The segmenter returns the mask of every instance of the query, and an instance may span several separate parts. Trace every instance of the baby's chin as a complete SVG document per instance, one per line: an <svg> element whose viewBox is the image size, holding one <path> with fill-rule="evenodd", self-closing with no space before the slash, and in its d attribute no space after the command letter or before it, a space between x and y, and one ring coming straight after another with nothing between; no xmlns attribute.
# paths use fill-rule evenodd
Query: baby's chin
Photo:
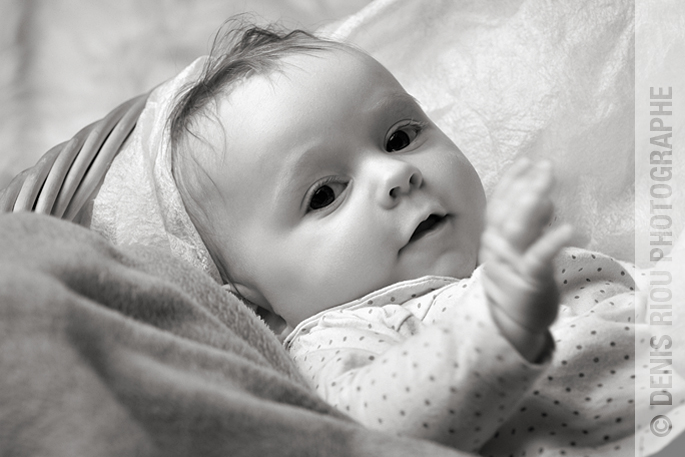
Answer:
<svg viewBox="0 0 685 457"><path fill-rule="evenodd" d="M435 260L429 265L419 266L412 271L408 272L404 279L407 280L427 276L436 276L451 277L457 279L462 279L470 277L477 266L477 257L475 254L467 259L462 255L447 254L448 253Z"/></svg>
<svg viewBox="0 0 685 457"><path fill-rule="evenodd" d="M440 268L430 272L421 276L438 276L449 277L457 279L462 279L470 277L473 273L475 269L475 265L471 266L461 265L451 265L444 268Z"/></svg>
<svg viewBox="0 0 685 457"><path fill-rule="evenodd" d="M470 277L478 264L478 253L475 251L467 254L461 253L458 255L454 253L446 253L433 261L426 269L425 273L421 276L446 276L457 279L462 279Z"/></svg>

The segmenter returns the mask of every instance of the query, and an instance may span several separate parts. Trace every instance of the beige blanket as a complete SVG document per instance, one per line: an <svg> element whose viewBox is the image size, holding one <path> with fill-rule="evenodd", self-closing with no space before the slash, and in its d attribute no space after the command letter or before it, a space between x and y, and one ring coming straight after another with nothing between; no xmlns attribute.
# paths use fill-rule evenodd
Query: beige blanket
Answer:
<svg viewBox="0 0 685 457"><path fill-rule="evenodd" d="M0 455L25 456L252 456L457 456L461 454L422 441L397 438L366 430L337 413L307 388L277 340L253 313L215 284L208 276L158 251L141 247L125 249L113 248L98 235L73 224L34 214L0 215L0 419Z"/></svg>

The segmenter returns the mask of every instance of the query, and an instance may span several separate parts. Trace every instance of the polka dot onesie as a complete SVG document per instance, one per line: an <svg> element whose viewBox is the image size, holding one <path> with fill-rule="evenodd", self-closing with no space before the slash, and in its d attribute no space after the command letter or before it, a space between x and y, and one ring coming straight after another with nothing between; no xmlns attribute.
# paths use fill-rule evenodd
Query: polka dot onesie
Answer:
<svg viewBox="0 0 685 457"><path fill-rule="evenodd" d="M540 363L527 363L500 333L490 315L480 280L480 267L469 279L426 277L394 284L352 302L327 310L301 322L285 340L285 346L304 375L323 398L367 427L433 440L459 449L487 456L555 456L634 455L634 345L635 331L634 282L629 270L609 256L569 247L560 254L557 264L561 295L560 316L551 328L552 338Z"/></svg>

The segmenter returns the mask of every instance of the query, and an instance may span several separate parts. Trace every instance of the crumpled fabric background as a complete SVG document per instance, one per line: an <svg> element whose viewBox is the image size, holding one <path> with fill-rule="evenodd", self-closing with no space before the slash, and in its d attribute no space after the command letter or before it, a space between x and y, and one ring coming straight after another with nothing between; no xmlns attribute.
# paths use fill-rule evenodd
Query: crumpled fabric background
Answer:
<svg viewBox="0 0 685 457"><path fill-rule="evenodd" d="M649 67L635 69L635 2L631 0L552 2L540 0L507 0L490 2L446 1L377 0L351 17L326 30L367 50L394 73L407 90L421 101L430 116L456 142L478 170L488 195L506 167L519 157L551 160L556 170L558 184L553 196L557 206L558 221L572 222L578 232L574 244L633 261L635 226L649 220L648 190L641 186L637 219L634 212L635 190L635 79L657 74L685 39L685 29L678 27L685 16L681 2L641 2L661 18L672 18L670 25L645 25L641 43L649 55ZM683 230L683 210L678 206L673 211L675 235ZM685 183L685 167L674 170L674 183ZM685 125L673 129L682 144ZM682 201L682 190L672 201ZM650 143L642 141L639 147L648 148Z"/></svg>

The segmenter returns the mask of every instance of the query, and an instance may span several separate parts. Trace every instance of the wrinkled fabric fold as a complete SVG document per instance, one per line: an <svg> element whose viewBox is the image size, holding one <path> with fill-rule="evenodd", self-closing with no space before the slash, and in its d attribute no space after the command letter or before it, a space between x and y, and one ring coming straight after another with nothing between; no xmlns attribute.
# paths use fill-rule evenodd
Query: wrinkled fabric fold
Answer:
<svg viewBox="0 0 685 457"><path fill-rule="evenodd" d="M204 56L197 59L175 77L160 85L152 91L134 130L114 160L92 205L90 228L102 234L114 245L143 244L163 249L210 275L215 281L220 282L219 273L207 249L187 213L172 174L172 162L168 119L177 97L187 85L197 80L201 74L208 57Z"/></svg>

